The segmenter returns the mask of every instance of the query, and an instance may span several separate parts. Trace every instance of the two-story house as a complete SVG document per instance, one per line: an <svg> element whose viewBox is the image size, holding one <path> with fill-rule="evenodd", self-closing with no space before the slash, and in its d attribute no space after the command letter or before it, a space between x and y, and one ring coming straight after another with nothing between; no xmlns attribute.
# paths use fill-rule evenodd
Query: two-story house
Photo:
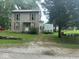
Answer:
<svg viewBox="0 0 79 59"><path fill-rule="evenodd" d="M40 27L39 23L41 18L41 15L39 10L14 10L12 11L11 24L11 30L14 32L24 32L29 31L30 26L31 27L34 27L38 29L40 32Z"/></svg>

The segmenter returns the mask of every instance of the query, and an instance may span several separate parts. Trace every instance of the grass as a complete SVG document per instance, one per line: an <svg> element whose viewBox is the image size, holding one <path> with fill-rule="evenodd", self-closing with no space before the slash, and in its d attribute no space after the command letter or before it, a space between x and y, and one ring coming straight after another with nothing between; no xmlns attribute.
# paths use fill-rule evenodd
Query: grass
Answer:
<svg viewBox="0 0 79 59"><path fill-rule="evenodd" d="M12 40L8 39L10 40L3 39L3 41L1 38L0 42L0 46L5 46L3 45L7 46L5 45L12 45L10 46L15 45L21 46L19 45L25 45L26 42L27 44L26 45L30 44L29 43L29 42L34 41L39 41L50 42L54 43L52 42L56 42L59 47L70 48L79 48L79 44L63 43L62 40L67 39L68 40L72 40L74 38L58 38L58 33L56 32L52 34L44 34L34 35L28 34L18 33L7 31L2 31L4 32L0 32L0 36L13 36L17 38L22 38L22 40ZM79 34L79 30L75 31L71 30L64 30L64 33L69 34ZM77 39L79 39L78 37Z"/></svg>
<svg viewBox="0 0 79 59"><path fill-rule="evenodd" d="M59 33L55 32L52 34L44 34L38 35L40 36L36 38L39 38L39 41L49 42L56 43L58 44L54 44L59 47L69 48L78 49L79 48L79 44L71 43L66 43L62 41L65 40L69 40L66 42L71 41L75 38L72 38L73 37L69 38L58 38L58 34ZM63 31L67 34L79 34L79 30L77 30L77 32L72 30L71 31L67 30L66 30ZM76 38L77 39L79 40L79 38Z"/></svg>
<svg viewBox="0 0 79 59"><path fill-rule="evenodd" d="M76 39L77 40L79 41L79 37L75 38L72 37L68 38L60 38L56 37L59 35L55 32L53 35L53 37L50 37L53 39L51 40L57 43L62 47L67 48L71 48L76 49L74 48L79 48L79 44L77 43L78 44L72 43L64 43L64 42L62 41L67 40L67 42L69 41L72 42L73 41L74 43ZM79 30L64 30L63 32L66 34L79 34Z"/></svg>
<svg viewBox="0 0 79 59"><path fill-rule="evenodd" d="M21 33L17 33L9 31L2 31L4 32L0 32L0 36L12 36L17 38L21 38L23 40L16 40L6 39L8 40L4 39L0 39L0 47L5 46L5 47L8 46L12 46L10 47L15 46L27 45L26 46L30 43L28 42L34 41L37 36L38 35L25 34Z"/></svg>
<svg viewBox="0 0 79 59"><path fill-rule="evenodd" d="M0 36L12 36L18 38L22 38L23 40L30 41L35 40L33 39L37 36L35 35L28 34L20 33L13 32L7 31L2 31L4 32L0 32Z"/></svg>
<svg viewBox="0 0 79 59"><path fill-rule="evenodd" d="M3 32L0 32L0 36L13 36L17 38L22 38L22 40L10 40L10 39L9 40L3 39L0 40L0 44L23 44L23 43L28 43L32 41L51 41L54 42L52 41L55 36L57 36L57 33L55 33L53 35L52 34L39 34L39 35L23 34L23 33L15 33L15 32L10 32L10 31L3 31ZM57 38L56 39L57 39ZM57 40L58 41L58 40Z"/></svg>
<svg viewBox="0 0 79 59"><path fill-rule="evenodd" d="M63 32L66 34L79 34L79 30L64 30Z"/></svg>
<svg viewBox="0 0 79 59"><path fill-rule="evenodd" d="M15 44L19 43L23 43L19 40L0 40L0 44L11 44L15 43Z"/></svg>
<svg viewBox="0 0 79 59"><path fill-rule="evenodd" d="M38 38L37 42L38 40L41 41L46 42L54 43L56 44L52 44L59 47L67 48L78 49L79 48L79 44L75 44L67 43L63 43L61 40L62 38L58 38L57 33L56 31L55 33L51 34L44 34L38 35L37 39ZM66 38L64 38L64 39L68 39ZM70 38L69 37L69 39L70 39ZM72 39L72 38L71 37L71 39ZM51 46L52 46L52 45L51 44Z"/></svg>
<svg viewBox="0 0 79 59"><path fill-rule="evenodd" d="M79 44L61 44L61 47L67 48L78 49L79 49Z"/></svg>

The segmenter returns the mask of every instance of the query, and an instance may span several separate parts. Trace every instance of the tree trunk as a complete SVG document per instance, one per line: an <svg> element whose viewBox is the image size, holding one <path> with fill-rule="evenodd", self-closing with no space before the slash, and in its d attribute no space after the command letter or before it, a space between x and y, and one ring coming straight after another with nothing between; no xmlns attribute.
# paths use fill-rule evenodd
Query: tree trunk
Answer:
<svg viewBox="0 0 79 59"><path fill-rule="evenodd" d="M57 30L55 25L54 30L55 33Z"/></svg>
<svg viewBox="0 0 79 59"><path fill-rule="evenodd" d="M61 26L59 26L58 33L58 37L61 38Z"/></svg>

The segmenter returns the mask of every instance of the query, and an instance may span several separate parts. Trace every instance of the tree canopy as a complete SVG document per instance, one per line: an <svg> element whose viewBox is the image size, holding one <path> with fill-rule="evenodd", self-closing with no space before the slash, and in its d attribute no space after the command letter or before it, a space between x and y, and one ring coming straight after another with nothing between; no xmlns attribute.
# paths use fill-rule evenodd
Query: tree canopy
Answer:
<svg viewBox="0 0 79 59"><path fill-rule="evenodd" d="M39 1L37 0L8 0L8 4L9 2L11 4L13 9L17 9L16 8L17 5L18 9L38 9L38 7L36 3L36 1ZM6 3L6 0L5 1Z"/></svg>
<svg viewBox="0 0 79 59"><path fill-rule="evenodd" d="M68 22L69 21L73 19L74 19L78 18L79 14L79 6L78 2L77 4L78 0L74 1L75 0L45 0L45 3L43 5L48 9L49 15L49 21L50 23L54 23L55 25L59 26L59 38L60 36L62 27L66 26L66 25Z"/></svg>

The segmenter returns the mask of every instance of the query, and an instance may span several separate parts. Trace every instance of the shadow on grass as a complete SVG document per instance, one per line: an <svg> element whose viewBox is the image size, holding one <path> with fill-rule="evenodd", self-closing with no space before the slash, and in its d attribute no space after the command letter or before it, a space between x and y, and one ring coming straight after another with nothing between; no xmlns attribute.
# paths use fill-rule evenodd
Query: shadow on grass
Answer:
<svg viewBox="0 0 79 59"><path fill-rule="evenodd" d="M79 37L74 38L72 37L68 37L58 38L58 37L57 33L53 33L51 36L51 34L47 35L44 36L44 40L45 39L48 41L53 42L51 43L56 42L58 46L66 48L72 48L76 49L74 48L79 49Z"/></svg>

